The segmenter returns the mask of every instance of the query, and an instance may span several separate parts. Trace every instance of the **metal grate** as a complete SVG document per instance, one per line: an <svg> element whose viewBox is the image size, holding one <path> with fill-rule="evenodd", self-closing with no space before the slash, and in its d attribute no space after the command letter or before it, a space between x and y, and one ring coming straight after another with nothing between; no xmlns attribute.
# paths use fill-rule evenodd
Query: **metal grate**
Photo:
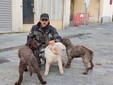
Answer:
<svg viewBox="0 0 113 85"><path fill-rule="evenodd" d="M12 15L11 4L11 0L0 0L0 32L11 31L12 27Z"/></svg>

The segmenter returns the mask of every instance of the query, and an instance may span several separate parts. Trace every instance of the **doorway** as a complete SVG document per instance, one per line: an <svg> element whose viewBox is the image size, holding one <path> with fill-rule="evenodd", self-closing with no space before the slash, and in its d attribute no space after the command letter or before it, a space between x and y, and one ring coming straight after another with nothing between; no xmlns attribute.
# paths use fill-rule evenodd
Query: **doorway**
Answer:
<svg viewBox="0 0 113 85"><path fill-rule="evenodd" d="M33 13L34 5L34 0L23 0L23 24L34 24L34 11Z"/></svg>
<svg viewBox="0 0 113 85"><path fill-rule="evenodd" d="M74 0L71 0L71 1L70 5L71 3L70 8L71 11L70 16L70 20L74 19L73 18L74 12Z"/></svg>
<svg viewBox="0 0 113 85"><path fill-rule="evenodd" d="M70 25L73 25L73 21L74 11L74 6L75 0L71 0L70 7Z"/></svg>

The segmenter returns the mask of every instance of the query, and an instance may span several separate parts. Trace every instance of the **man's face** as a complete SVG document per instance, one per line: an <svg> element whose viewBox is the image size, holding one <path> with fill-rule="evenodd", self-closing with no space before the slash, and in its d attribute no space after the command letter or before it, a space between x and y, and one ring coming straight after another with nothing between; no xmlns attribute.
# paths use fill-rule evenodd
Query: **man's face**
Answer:
<svg viewBox="0 0 113 85"><path fill-rule="evenodd" d="M40 20L41 24L42 27L46 27L48 25L49 21L48 19L42 19Z"/></svg>

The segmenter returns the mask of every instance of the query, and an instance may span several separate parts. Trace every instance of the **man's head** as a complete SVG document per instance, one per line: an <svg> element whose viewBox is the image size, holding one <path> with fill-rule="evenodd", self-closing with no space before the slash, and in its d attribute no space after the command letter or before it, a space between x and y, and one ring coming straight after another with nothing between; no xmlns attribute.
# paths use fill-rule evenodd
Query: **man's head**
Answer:
<svg viewBox="0 0 113 85"><path fill-rule="evenodd" d="M40 15L40 19L41 25L42 27L46 27L48 25L49 21L49 15L46 13L44 13Z"/></svg>

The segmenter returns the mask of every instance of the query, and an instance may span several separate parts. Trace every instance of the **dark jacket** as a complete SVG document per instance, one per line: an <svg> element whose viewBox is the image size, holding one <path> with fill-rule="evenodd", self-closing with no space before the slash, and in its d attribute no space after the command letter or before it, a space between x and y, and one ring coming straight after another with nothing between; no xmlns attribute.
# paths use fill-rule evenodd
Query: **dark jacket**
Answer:
<svg viewBox="0 0 113 85"><path fill-rule="evenodd" d="M34 38L39 41L43 44L45 44L47 46L50 40L61 41L61 38L58 34L58 33L54 27L49 24L44 28L45 30L45 32L43 31L41 27L41 23L39 22L35 25L33 25L31 30L28 36L28 38L34 39L32 38Z"/></svg>

